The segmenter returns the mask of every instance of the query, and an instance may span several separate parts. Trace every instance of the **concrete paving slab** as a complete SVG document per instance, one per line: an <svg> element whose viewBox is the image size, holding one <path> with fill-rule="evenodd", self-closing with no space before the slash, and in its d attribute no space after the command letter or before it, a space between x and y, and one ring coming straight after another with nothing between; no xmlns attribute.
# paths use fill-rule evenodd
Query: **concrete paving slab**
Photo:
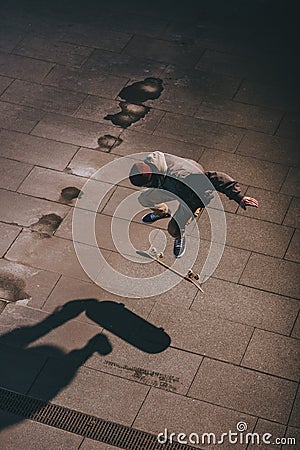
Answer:
<svg viewBox="0 0 300 450"><path fill-rule="evenodd" d="M85 119L105 124L109 123L103 118L107 115L115 114L119 109L119 101L114 100L101 97L94 95L88 95L85 99L80 105L74 114L74 117Z"/></svg>
<svg viewBox="0 0 300 450"><path fill-rule="evenodd" d="M299 441L300 437L299 428L293 427L288 427L286 434L286 440L284 441L284 445L287 450L292 450Z"/></svg>
<svg viewBox="0 0 300 450"><path fill-rule="evenodd" d="M300 318L298 314L297 320L296 320L292 331L291 336L295 338L300 339Z"/></svg>
<svg viewBox="0 0 300 450"><path fill-rule="evenodd" d="M2 23L1 25L0 40L1 44L0 45L0 50L4 52L10 53L21 40L25 35L25 31L20 29L16 27L17 28Z"/></svg>
<svg viewBox="0 0 300 450"><path fill-rule="evenodd" d="M288 172L288 167L283 165L256 159L248 156L244 156L236 154L232 155L224 151L214 150L205 150L199 161L208 170L221 171L227 173L238 181L250 186L269 190L275 192L279 192L281 183L283 183ZM281 190L281 192L292 195L290 191L289 192Z"/></svg>
<svg viewBox="0 0 300 450"><path fill-rule="evenodd" d="M295 382L289 381L222 362L205 358L197 374L189 392L189 396L218 405L228 407L249 414L257 415L261 418L267 419L278 422L283 424L287 423L294 398L297 384Z"/></svg>
<svg viewBox="0 0 300 450"><path fill-rule="evenodd" d="M84 147L79 149L70 162L65 170L73 174L84 177L88 177L92 176L95 172L105 165L110 163L118 158L118 156L113 154L108 153L101 151L89 149Z"/></svg>
<svg viewBox="0 0 300 450"><path fill-rule="evenodd" d="M252 254L247 264L243 274L240 280L240 283L253 287L273 292L279 294L296 298L300 295L298 286L295 282L299 277L299 270L298 265L294 262L286 261L268 256L257 254Z"/></svg>
<svg viewBox="0 0 300 450"><path fill-rule="evenodd" d="M14 225L5 224L0 222L0 257L2 258L5 253L12 243L16 238L22 229Z"/></svg>
<svg viewBox="0 0 300 450"><path fill-rule="evenodd" d="M33 130L31 134L38 136L66 143L93 148L98 148L97 139L104 134L117 135L115 127L109 125L99 124L94 122L62 115L48 113Z"/></svg>
<svg viewBox="0 0 300 450"><path fill-rule="evenodd" d="M248 425L249 430L253 430L255 423L255 418L250 415L224 408L202 401L196 400L172 393L155 389L151 389L134 423L134 427L148 431L154 434L164 433L167 428L168 436L172 433L185 433L187 438L193 433L191 437L192 442L187 441L187 443L196 444L195 437L196 439L195 432L201 440L203 433L215 433L216 439L220 439L222 433L226 433L230 430L236 430L236 425L240 420L245 421ZM231 445L225 440L221 447L228 449ZM208 437L203 436L204 444L208 444ZM238 449L245 448L245 446L236 445ZM199 448L204 447L200 443Z"/></svg>
<svg viewBox="0 0 300 450"><path fill-rule="evenodd" d="M56 88L49 86L44 86L36 83L32 83L20 80L15 80L9 87L1 97L4 101L24 105L46 111L51 111L70 115L77 110L77 109L86 97L86 94L82 94ZM40 111L40 115L39 120L43 117Z"/></svg>
<svg viewBox="0 0 300 450"><path fill-rule="evenodd" d="M169 113L166 114L154 132L155 135L167 137L194 144L199 144L205 146L224 150L233 153L237 147L244 134L244 129L233 127L228 125L218 124L212 122L206 121L192 117Z"/></svg>
<svg viewBox="0 0 300 450"><path fill-rule="evenodd" d="M287 138L300 140L298 139L300 139L299 127L300 119L299 115L290 113L285 115L276 133L276 135Z"/></svg>
<svg viewBox="0 0 300 450"><path fill-rule="evenodd" d="M36 380L30 391L30 395L44 399L51 397L54 403L74 409L78 409L78 404L80 404L80 410L85 413L95 415L105 420L115 421L125 425L131 425L143 402L148 392L149 387L141 384L100 372L84 367L80 368L74 367L74 363L68 363L67 359L63 360L50 359ZM97 395L95 395L95 385L97 388Z"/></svg>
<svg viewBox="0 0 300 450"><path fill-rule="evenodd" d="M298 381L300 368L299 363L300 358L299 357L299 342L295 339L268 332L261 330L255 330L242 361L243 366L292 380Z"/></svg>
<svg viewBox="0 0 300 450"><path fill-rule="evenodd" d="M172 346L202 355L206 355L214 358L234 362L239 362L247 346L253 331L251 327L214 317L208 314L200 314L194 310L190 311L185 308L176 307L165 304L161 305L157 303L154 307L149 316L149 320L159 326L164 328L171 337Z"/></svg>
<svg viewBox="0 0 300 450"><path fill-rule="evenodd" d="M119 447L112 446L86 438L85 438L80 448L82 450L121 450L121 448Z"/></svg>
<svg viewBox="0 0 300 450"><path fill-rule="evenodd" d="M15 302L22 304L27 304L33 307L40 308L46 300L49 294L59 279L59 275L49 271L40 270L35 268L13 263L0 258L1 290L0 288L1 295L6 301Z"/></svg>
<svg viewBox="0 0 300 450"><path fill-rule="evenodd" d="M196 111L195 117L205 120L226 124L271 134L275 132L282 117L282 113L280 112L265 108L262 108L233 101L215 97L215 98L209 101L203 101Z"/></svg>
<svg viewBox="0 0 300 450"><path fill-rule="evenodd" d="M254 430L254 433L258 433L261 439L267 432L273 436L271 437L265 436L265 438L269 440L272 444L272 448L278 450L282 447L279 445L275 445L276 439L284 436L286 427L280 424L262 419L259 418ZM254 443L249 445L248 449L255 449L259 448L262 450L267 450L270 444L264 443L266 444L260 444L259 446Z"/></svg>
<svg viewBox="0 0 300 450"><path fill-rule="evenodd" d="M59 170L63 170L67 165L79 147L64 143L60 143L55 141L12 131L1 130L0 134L1 139L0 154L2 156L31 164L39 165Z"/></svg>
<svg viewBox="0 0 300 450"><path fill-rule="evenodd" d="M23 80L39 82L45 77L54 66L55 64L43 61L12 54L0 53L0 74L9 77L23 79Z"/></svg>
<svg viewBox="0 0 300 450"><path fill-rule="evenodd" d="M300 169L293 167L291 167L283 184L281 188L280 192L292 195L296 197L300 197Z"/></svg>
<svg viewBox="0 0 300 450"><path fill-rule="evenodd" d="M293 198L291 203L284 220L283 224L289 226L296 228L300 228L300 199L298 198Z"/></svg>
<svg viewBox="0 0 300 450"><path fill-rule="evenodd" d="M285 255L285 259L290 260L296 262L300 262L300 229L296 229L294 234L289 246Z"/></svg>
<svg viewBox="0 0 300 450"><path fill-rule="evenodd" d="M62 64L67 66L80 67L92 53L93 49L82 45L76 45L67 42L63 42L58 39L50 39L48 37L32 34L28 34L14 49L13 52L14 54L56 63Z"/></svg>
<svg viewBox="0 0 300 450"><path fill-rule="evenodd" d="M20 185L32 169L33 166L13 160L0 157L0 188L2 188L14 191L17 190Z"/></svg>
<svg viewBox="0 0 300 450"><path fill-rule="evenodd" d="M20 450L24 449L24 445L32 450L49 450L50 447L60 450L67 448L70 450L76 450L78 449L83 438L81 436L39 423L30 420L26 420L18 416L1 411L0 414L0 419L4 426L10 426L1 432L0 433L0 441L6 450Z"/></svg>
<svg viewBox="0 0 300 450"><path fill-rule="evenodd" d="M267 135L263 133L256 133L248 130L238 147L237 152L239 154L273 162L281 163L287 165L300 166L300 161L297 141L280 137Z"/></svg>
<svg viewBox="0 0 300 450"><path fill-rule="evenodd" d="M210 278L204 286L205 293L198 293L192 305L191 309L197 311L201 314L205 312L212 315L262 329L271 331L289 336L299 309L298 301L285 297L218 279Z"/></svg>
<svg viewBox="0 0 300 450"><path fill-rule="evenodd" d="M6 89L13 81L13 78L11 78L3 76L0 75L0 94L2 94Z"/></svg>
<svg viewBox="0 0 300 450"><path fill-rule="evenodd" d="M24 106L16 105L9 103L0 101L0 126L5 129L29 133L38 122L43 116L44 112L39 110Z"/></svg>
<svg viewBox="0 0 300 450"><path fill-rule="evenodd" d="M299 427L299 420L300 402L300 394L299 390L298 390L293 407L289 421L289 425L293 427Z"/></svg>

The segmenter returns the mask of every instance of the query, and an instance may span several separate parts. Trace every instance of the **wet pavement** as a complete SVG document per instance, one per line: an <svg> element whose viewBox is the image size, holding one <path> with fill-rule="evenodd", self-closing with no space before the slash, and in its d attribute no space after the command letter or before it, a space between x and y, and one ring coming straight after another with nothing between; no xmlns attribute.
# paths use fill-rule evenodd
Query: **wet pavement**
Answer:
<svg viewBox="0 0 300 450"><path fill-rule="evenodd" d="M217 439L243 422L249 432L272 434L272 448L299 449L299 273L300 71L296 15L293 2L188 1L183 4L160 2L25 2L17 1L1 5L0 26L0 352L1 356L0 387L150 433L185 433L188 439L192 434L214 433ZM208 170L224 171L239 181L245 194L259 199L259 208L243 210L222 196L227 222L226 248L216 272L203 284L204 294L184 280L165 293L143 298L132 298L111 293L94 283L79 264L72 239L72 218L76 201L84 192L84 184L99 169L125 155L156 150L196 160ZM0 410L0 447L4 450L30 449L109 450L121 448ZM132 289L132 277L141 278L158 275L164 270L157 264L140 264L121 257L111 234L111 217L116 214L119 225L123 219L116 207L136 189L125 179L107 193L98 208L95 231L100 249L110 265L129 277L123 288ZM166 229L166 223L148 227L140 223L141 213L132 220L130 236L135 247L144 252L149 246L149 230ZM200 272L209 249L210 225L205 213L198 221L202 244L194 268ZM270 444L232 443L225 439L224 443L199 444L198 448L269 448ZM276 438L298 438L298 443L276 442ZM168 236L166 258L171 258L172 242ZM98 184L104 191L109 179ZM89 219L89 207L82 213ZM143 443L138 450L149 450ZM81 241L88 250L89 242Z"/></svg>

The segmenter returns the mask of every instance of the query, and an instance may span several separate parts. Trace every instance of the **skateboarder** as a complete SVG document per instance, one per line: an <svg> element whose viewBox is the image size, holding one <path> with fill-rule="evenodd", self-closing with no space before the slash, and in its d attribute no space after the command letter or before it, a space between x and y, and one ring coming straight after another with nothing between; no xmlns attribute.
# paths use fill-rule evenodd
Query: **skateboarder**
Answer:
<svg viewBox="0 0 300 450"><path fill-rule="evenodd" d="M168 232L174 239L174 247L173 251L176 258L180 257L184 254L186 241L184 233L186 224L190 222L197 214L197 210L208 205L214 195L212 191L216 190L224 194L230 199L236 201L245 210L247 206L258 207L258 200L242 195L238 182L223 172L205 171L201 165L194 161L158 151L153 151L143 161L135 163L130 170L129 178L131 183L136 186L149 188L142 191L139 197L140 204L151 209L152 212L142 217L142 223L150 224L160 219L171 217L171 213L165 202L173 200L177 197L186 204L181 203L168 224Z"/></svg>

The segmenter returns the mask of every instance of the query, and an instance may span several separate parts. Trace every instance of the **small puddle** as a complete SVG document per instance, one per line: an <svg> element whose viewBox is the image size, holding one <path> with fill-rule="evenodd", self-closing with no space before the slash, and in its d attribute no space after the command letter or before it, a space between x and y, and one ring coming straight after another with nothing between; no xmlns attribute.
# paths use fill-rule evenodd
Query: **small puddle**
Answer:
<svg viewBox="0 0 300 450"><path fill-rule="evenodd" d="M63 219L59 216L54 213L49 213L51 214L44 215L35 223L30 226L30 229L35 232L39 233L42 237L51 237L57 229L61 223Z"/></svg>

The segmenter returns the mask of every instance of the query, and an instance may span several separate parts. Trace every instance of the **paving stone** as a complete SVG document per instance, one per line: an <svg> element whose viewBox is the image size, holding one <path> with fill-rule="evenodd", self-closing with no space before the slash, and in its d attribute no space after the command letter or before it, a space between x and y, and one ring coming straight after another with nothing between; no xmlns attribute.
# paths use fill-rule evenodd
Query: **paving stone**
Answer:
<svg viewBox="0 0 300 450"><path fill-rule="evenodd" d="M46 361L46 355L42 355L38 353L33 349L17 349L4 345L3 342L2 336L0 336L0 353L2 369L1 367L0 379L1 387L3 388L12 390L16 392L26 393L42 368ZM3 442L1 438L1 432L0 435L0 441Z"/></svg>
<svg viewBox="0 0 300 450"><path fill-rule="evenodd" d="M78 435L71 433L40 423L25 419L7 412L1 411L0 414L0 420L6 428L0 432L0 440L5 449L6 450L20 450L24 449L24 446L33 450L48 450L49 446L58 450L62 450L66 448L69 450L77 450L82 442L82 437Z"/></svg>
<svg viewBox="0 0 300 450"><path fill-rule="evenodd" d="M207 170L227 172L232 177L245 184L255 187L270 190L275 192L279 191L281 183L285 180L286 175L288 171L287 167L282 165L260 160L246 156L239 155L235 154L233 155L216 150L206 150L201 157L199 161ZM291 195L291 192L283 192L286 193Z"/></svg>
<svg viewBox="0 0 300 450"><path fill-rule="evenodd" d="M27 227L37 222L42 216L53 213L63 218L67 213L69 209L67 205L60 205L55 203L13 192L5 190L0 190L0 221ZM14 208L10 208L13 203Z"/></svg>
<svg viewBox="0 0 300 450"><path fill-rule="evenodd" d="M66 171L79 176L86 177L90 177L102 167L112 162L119 158L116 155L100 151L90 149L86 148L80 148L74 156L68 165Z"/></svg>
<svg viewBox="0 0 300 450"><path fill-rule="evenodd" d="M44 112L31 108L24 106L16 105L0 101L0 124L1 128L18 131L26 133L29 133L38 122L43 116Z"/></svg>
<svg viewBox="0 0 300 450"><path fill-rule="evenodd" d="M1 24L0 41L0 50L4 52L11 52L18 43L24 36L25 35L24 31L21 30L17 28L12 27L10 23L10 25L5 24Z"/></svg>
<svg viewBox="0 0 300 450"><path fill-rule="evenodd" d="M39 353L45 356L51 356L57 359L72 359L72 350L74 358L78 353L78 357L83 356L90 357L90 348L86 348L87 342L93 338L103 330L96 324L92 325L75 319L81 312L78 308L70 306L68 310L56 311L51 315L46 312L10 303L1 315L0 329L6 333L1 336L2 342L7 345L18 348L26 348L34 355ZM84 363L85 359L83 359L82 364ZM83 352L78 352L79 349Z"/></svg>
<svg viewBox="0 0 300 450"><path fill-rule="evenodd" d="M299 363L299 352L300 350L298 341L292 338L279 335L261 330L255 330L242 361L243 366L282 377L292 380L298 381L300 368Z"/></svg>
<svg viewBox="0 0 300 450"><path fill-rule="evenodd" d="M18 133L11 131L2 130L0 133L1 142L0 151L1 156L18 160L26 163L39 165L55 169L62 170L66 167L71 158L75 154L78 147L71 145L57 142L25 134Z"/></svg>
<svg viewBox="0 0 300 450"><path fill-rule="evenodd" d="M102 73L95 67L84 67L80 69L76 69L57 65L56 66L43 81L43 84L55 86L59 88L89 94L103 96L113 99L123 87L127 81L124 75L118 76L110 75L108 78L107 73Z"/></svg>
<svg viewBox="0 0 300 450"><path fill-rule="evenodd" d="M0 257L2 258L6 251L19 234L21 230L20 228L14 225L5 224L0 222Z"/></svg>
<svg viewBox="0 0 300 450"><path fill-rule="evenodd" d="M239 362L248 343L252 333L252 328L247 326L231 322L205 314L200 314L194 310L190 311L185 308L176 307L166 304L162 305L156 304L149 317L149 320L159 326L163 327L171 337L172 346L185 350L194 352L198 354L210 356L214 358L235 362Z"/></svg>
<svg viewBox="0 0 300 450"><path fill-rule="evenodd" d="M8 159L0 157L0 188L12 190L17 190L19 186L29 173L33 167L31 165Z"/></svg>
<svg viewBox="0 0 300 450"><path fill-rule="evenodd" d="M295 230L295 232L289 246L285 255L285 259L297 262L300 262L300 230L298 229L299 230Z"/></svg>
<svg viewBox="0 0 300 450"><path fill-rule="evenodd" d="M280 445L276 445L275 442L276 438L284 436L285 432L285 426L280 424L262 419L259 418L254 430L254 433L258 433L260 440L259 446L254 443L250 443L248 449L256 449L260 448L262 450L267 450L271 444L263 443L263 439L264 439L273 444L272 448L280 450ZM270 438L269 434L273 435Z"/></svg>
<svg viewBox="0 0 300 450"><path fill-rule="evenodd" d="M237 147L244 133L243 129L232 127L232 126L215 123L191 117L166 113L162 120L156 129L154 134L187 142L224 150L233 153Z"/></svg>
<svg viewBox="0 0 300 450"><path fill-rule="evenodd" d="M197 374L189 392L189 396L205 401L237 410L243 412L281 423L287 423L291 407L296 391L296 383L271 376L222 362L212 360L205 358Z"/></svg>
<svg viewBox="0 0 300 450"><path fill-rule="evenodd" d="M284 225L290 226L295 228L299 228L300 226L300 199L298 198L293 198L287 213L283 222Z"/></svg>
<svg viewBox="0 0 300 450"><path fill-rule="evenodd" d="M77 258L72 241L67 240L56 237L49 239L41 239L37 233L23 231L10 249L6 256L8 260L22 263L45 270L55 271L55 273L59 273L86 281L90 280L82 268ZM90 251L90 247L82 244L79 248L87 255L86 257L92 258ZM94 268L95 271L94 276L100 271L101 267L98 260ZM47 258L43 257L47 253ZM106 255L105 251L101 252Z"/></svg>
<svg viewBox="0 0 300 450"><path fill-rule="evenodd" d="M297 319L294 325L294 328L293 328L291 336L295 338L300 339L300 319L299 314L297 318Z"/></svg>
<svg viewBox="0 0 300 450"><path fill-rule="evenodd" d="M49 39L49 37L39 36L41 35L28 34L14 49L13 53L19 55L25 56L46 61L53 62L69 66L80 66L88 57L92 53L93 49L79 44L75 45L67 42L63 42L57 39Z"/></svg>
<svg viewBox="0 0 300 450"><path fill-rule="evenodd" d="M299 306L298 301L285 297L229 282L213 278L211 278L203 285L204 293L198 293L192 305L191 309L197 311L201 314L205 312L212 315L266 330L288 335L293 327Z"/></svg>
<svg viewBox="0 0 300 450"><path fill-rule="evenodd" d="M300 161L298 147L298 143L292 140L275 136L271 136L261 133L256 133L252 131L247 131L240 144L237 150L237 153L247 156L251 156L256 158L273 162L281 163L285 165L291 165L300 166Z"/></svg>
<svg viewBox="0 0 300 450"><path fill-rule="evenodd" d="M76 111L79 106L86 97L86 95L64 90L61 90L51 87L19 80L15 80L1 97L5 101L29 106L35 108L50 111L59 112L63 114L71 114ZM42 113L39 112L40 116L39 121L42 117Z"/></svg>
<svg viewBox="0 0 300 450"><path fill-rule="evenodd" d="M121 448L119 447L112 446L102 443L104 442L99 442L91 439L85 438L81 446L80 447L81 450L121 450Z"/></svg>
<svg viewBox="0 0 300 450"><path fill-rule="evenodd" d="M59 404L72 409L78 409L79 404L82 412L100 417L105 420L115 421L130 426L140 408L149 389L147 386L99 372L86 368L79 368L73 363L68 363L68 358L63 360L50 359L36 380L30 391L30 395L45 399L52 397L54 403ZM97 386L97 394L95 397L95 386Z"/></svg>
<svg viewBox="0 0 300 450"><path fill-rule="evenodd" d="M237 214L247 217L252 217L258 219L264 220L275 223L280 224L284 221L284 225L290 226L285 219L287 211L289 207L291 202L291 196L276 193L276 195L271 191L266 190L258 188L249 187L246 192L244 191L247 196L253 197L257 199L259 203L259 208L253 208L249 207L245 210L239 208Z"/></svg>
<svg viewBox="0 0 300 450"><path fill-rule="evenodd" d="M51 63L33 59L17 55L8 54L0 53L0 74L6 76L31 81L41 81L53 67L54 65Z"/></svg>
<svg viewBox="0 0 300 450"><path fill-rule="evenodd" d="M298 390L293 407L289 421L289 424L290 426L299 427L299 420L300 402L300 391Z"/></svg>
<svg viewBox="0 0 300 450"><path fill-rule="evenodd" d="M222 433L232 430L236 430L236 423L242 420L248 424L249 430L253 430L255 423L255 418L249 415L220 407L209 403L196 400L172 393L163 391L156 389L151 389L133 425L135 427L154 434L164 433L167 428L168 436L172 433L185 433L188 439L191 434L191 442L187 441L187 443L196 444L195 437L195 433L199 436L201 444L201 438L205 439L202 447L208 443L208 437L203 436L204 433L214 433L219 441L221 437ZM222 447L229 449L230 445L225 437ZM246 447L237 445L240 449Z"/></svg>
<svg viewBox="0 0 300 450"><path fill-rule="evenodd" d="M299 290L295 280L299 278L299 269L296 263L289 261L280 260L280 259L258 254L252 254L250 257L240 281L243 284L257 288L292 297L299 298Z"/></svg>
<svg viewBox="0 0 300 450"><path fill-rule="evenodd" d="M205 120L216 122L254 130L270 134L276 131L283 113L265 108L261 108L256 106L248 105L229 100L224 100L221 98L215 98L214 100L208 101L203 101L196 111L195 117Z"/></svg>
<svg viewBox="0 0 300 450"><path fill-rule="evenodd" d="M283 119L276 133L276 135L287 138L300 140L299 124L300 126L300 116L295 114L286 114Z"/></svg>
<svg viewBox="0 0 300 450"><path fill-rule="evenodd" d="M11 78L5 77L0 75L0 95L4 92L7 87L13 82L13 79Z"/></svg>
<svg viewBox="0 0 300 450"><path fill-rule="evenodd" d="M49 113L42 119L32 132L33 135L80 146L95 148L97 147L97 140L100 136L105 134L116 135L116 131L115 127L108 125L100 124L90 121L69 117L63 115L53 114Z"/></svg>
<svg viewBox="0 0 300 450"><path fill-rule="evenodd" d="M242 83L235 97L235 100L240 102L247 103L254 105L265 106L293 112L297 111L299 99L296 91L293 86L289 86L286 84L276 84L271 82L265 83L261 83L246 79Z"/></svg>
<svg viewBox="0 0 300 450"><path fill-rule="evenodd" d="M147 54L143 54L138 57L133 56L123 53L114 53L101 50L95 50L92 55L84 65L84 67L88 70L95 68L101 74L107 78L109 74L114 77L125 77L130 79L142 77L144 78L150 76L158 78L165 67L165 63L158 62L151 60ZM128 81L127 79L124 84Z"/></svg>
<svg viewBox="0 0 300 450"><path fill-rule="evenodd" d="M85 119L106 124L109 123L103 118L107 115L115 114L119 109L119 101L109 99L92 95L88 95L84 101L81 104L77 110L74 114L74 117Z"/></svg>
<svg viewBox="0 0 300 450"><path fill-rule="evenodd" d="M283 439L282 441L285 449L290 450L294 449L297 444L299 443L300 437L299 428L292 427L288 427L285 440Z"/></svg>
<svg viewBox="0 0 300 450"><path fill-rule="evenodd" d="M300 169L292 167L291 167L287 175L286 179L281 188L280 192L285 193L292 195L296 197L300 197Z"/></svg>
<svg viewBox="0 0 300 450"><path fill-rule="evenodd" d="M113 348L112 353L104 358L94 354L85 365L90 368L114 375L144 384L179 393L186 394L190 386L203 357L169 347L161 353L152 354L148 354L129 345L125 342L109 333L105 333L109 340Z"/></svg>
<svg viewBox="0 0 300 450"><path fill-rule="evenodd" d="M53 272L38 269L11 262L0 258L0 265L1 283L0 296L7 301L16 302L19 304L28 305L35 308L41 307L56 284L59 278L59 275Z"/></svg>

